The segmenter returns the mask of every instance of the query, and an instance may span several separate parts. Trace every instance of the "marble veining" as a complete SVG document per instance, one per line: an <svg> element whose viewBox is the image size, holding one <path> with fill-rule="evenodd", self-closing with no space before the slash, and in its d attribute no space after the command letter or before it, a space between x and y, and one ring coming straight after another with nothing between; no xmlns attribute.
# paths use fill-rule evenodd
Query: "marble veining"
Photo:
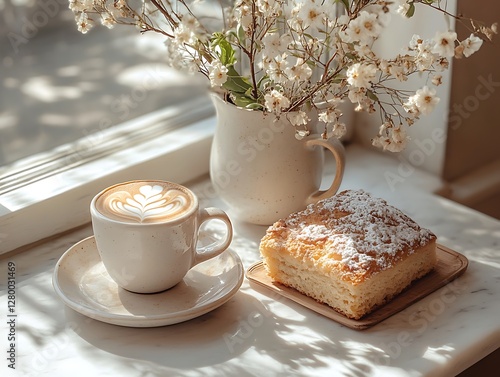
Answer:
<svg viewBox="0 0 500 377"><path fill-rule="evenodd" d="M177 325L154 328L130 328L111 325L88 318L66 307L55 294L51 280L54 267L59 258L71 245L92 234L91 226L83 227L20 253L3 255L0 260L2 327L7 306L5 270L9 261L16 264L16 367L15 376L262 376L453 376L500 346L500 249L500 222L489 217L429 194L422 186L406 185L392 193L381 179L383 168L363 171L363 163L348 156L349 165L342 188L362 188L389 201L436 234L440 243L466 255L471 263L463 276L374 327L364 331L351 330L286 299L252 286L245 280L238 293L223 306L198 318ZM234 221L235 237L231 247L239 254L246 268L259 259L258 244L265 231L266 227L247 225ZM210 194L210 184L207 179L189 185L200 197L201 206L211 204L224 209L224 204Z"/></svg>

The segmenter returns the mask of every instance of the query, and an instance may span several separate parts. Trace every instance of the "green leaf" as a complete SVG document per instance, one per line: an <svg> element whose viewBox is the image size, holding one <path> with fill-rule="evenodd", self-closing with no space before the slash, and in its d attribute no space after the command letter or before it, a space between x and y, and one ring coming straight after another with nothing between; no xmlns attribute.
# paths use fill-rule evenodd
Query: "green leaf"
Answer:
<svg viewBox="0 0 500 377"><path fill-rule="evenodd" d="M243 94L239 93L232 93L231 98L232 100L235 104L236 105L240 107L252 109L257 109L260 105L255 100L255 99L249 97Z"/></svg>
<svg viewBox="0 0 500 377"><path fill-rule="evenodd" d="M239 42L242 46L246 46L246 40L247 40L246 36L245 31L241 25L239 25L237 29L237 37L239 41Z"/></svg>
<svg viewBox="0 0 500 377"><path fill-rule="evenodd" d="M264 108L265 107L261 104L254 102L255 103L251 103L246 106L245 107L245 108L253 110L263 110Z"/></svg>
<svg viewBox="0 0 500 377"><path fill-rule="evenodd" d="M378 97L370 90L367 90L367 94L368 98L369 98L374 101L379 101Z"/></svg>
<svg viewBox="0 0 500 377"><path fill-rule="evenodd" d="M349 53L349 52L344 55L351 60L356 61L358 60L358 57L352 53Z"/></svg>
<svg viewBox="0 0 500 377"><path fill-rule="evenodd" d="M233 48L230 43L226 40L224 35L221 33L214 33L211 42L211 46L212 50L216 53L220 60L223 65L228 66L233 65L236 61L235 56L235 52Z"/></svg>
<svg viewBox="0 0 500 377"><path fill-rule="evenodd" d="M311 34L307 33L304 32L303 35L304 36L308 38L309 39L313 40L318 39Z"/></svg>
<svg viewBox="0 0 500 377"><path fill-rule="evenodd" d="M409 8L406 14L404 15L408 18L410 18L414 15L415 11L415 4L413 3L411 3Z"/></svg>
<svg viewBox="0 0 500 377"><path fill-rule="evenodd" d="M267 75L263 75L260 79L257 84L257 88L262 89L270 80L268 76Z"/></svg>
<svg viewBox="0 0 500 377"><path fill-rule="evenodd" d="M242 93L244 94L247 90L253 88L250 84L246 79L239 75L239 73L235 69L233 65L227 67L228 69L227 75L228 77L226 81L223 85L223 87L231 92L236 93Z"/></svg>
<svg viewBox="0 0 500 377"><path fill-rule="evenodd" d="M250 98L253 98L252 91L253 93L253 87L250 86L245 92L245 95Z"/></svg>

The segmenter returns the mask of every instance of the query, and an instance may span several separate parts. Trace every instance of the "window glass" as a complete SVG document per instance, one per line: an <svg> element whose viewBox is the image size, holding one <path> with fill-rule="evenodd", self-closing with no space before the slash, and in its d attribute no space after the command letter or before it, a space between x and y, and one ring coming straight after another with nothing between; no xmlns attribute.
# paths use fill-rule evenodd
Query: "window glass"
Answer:
<svg viewBox="0 0 500 377"><path fill-rule="evenodd" d="M99 25L83 36L77 30L73 14L68 8L68 0L0 0L0 178L8 169L8 165L25 158L83 138L138 117L166 107L184 105L195 97L206 95L206 81L200 76L186 76L168 67L164 61L166 50L161 36L152 33L140 34L134 27L118 26L111 31Z"/></svg>

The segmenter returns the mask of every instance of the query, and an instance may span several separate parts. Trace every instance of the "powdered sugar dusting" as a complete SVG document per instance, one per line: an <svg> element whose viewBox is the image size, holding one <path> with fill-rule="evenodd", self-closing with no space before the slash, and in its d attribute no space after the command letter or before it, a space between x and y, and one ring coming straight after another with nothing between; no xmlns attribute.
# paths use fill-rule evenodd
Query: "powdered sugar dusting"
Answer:
<svg viewBox="0 0 500 377"><path fill-rule="evenodd" d="M373 197L369 194L361 190L356 191L348 190L309 206L303 211L290 216L282 222L276 223L273 227L284 227L288 229L291 238L296 238L307 244L324 245L321 255L316 255L315 260L321 264L342 263L343 267L350 271L355 271L371 269L382 270L389 268L404 249L410 253L412 249L426 244L436 237L430 231L421 227L401 211L387 204L385 200Z"/></svg>
<svg viewBox="0 0 500 377"><path fill-rule="evenodd" d="M320 224L309 224L311 225L306 225L301 228L301 232L297 236L297 238L303 240L316 240L325 239L329 237L331 232L324 225Z"/></svg>

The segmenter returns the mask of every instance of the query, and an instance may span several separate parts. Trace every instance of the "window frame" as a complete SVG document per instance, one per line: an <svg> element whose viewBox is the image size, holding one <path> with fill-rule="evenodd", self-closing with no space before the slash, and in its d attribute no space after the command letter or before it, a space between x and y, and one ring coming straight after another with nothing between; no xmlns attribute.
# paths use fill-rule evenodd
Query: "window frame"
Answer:
<svg viewBox="0 0 500 377"><path fill-rule="evenodd" d="M183 183L209 173L210 150L216 122L213 107L210 103L203 116L182 127L174 127L163 134L105 155L99 158L91 158L86 162L27 183L0 195L0 255L51 236L77 227L90 222L89 204L93 196L106 187L116 183L132 180L153 178ZM139 130L148 126L154 118L156 122L176 122L176 118L165 119L149 114L128 122L125 126ZM112 139L120 134L122 127L116 126L106 131L106 138ZM207 96L206 103L210 102Z"/></svg>

